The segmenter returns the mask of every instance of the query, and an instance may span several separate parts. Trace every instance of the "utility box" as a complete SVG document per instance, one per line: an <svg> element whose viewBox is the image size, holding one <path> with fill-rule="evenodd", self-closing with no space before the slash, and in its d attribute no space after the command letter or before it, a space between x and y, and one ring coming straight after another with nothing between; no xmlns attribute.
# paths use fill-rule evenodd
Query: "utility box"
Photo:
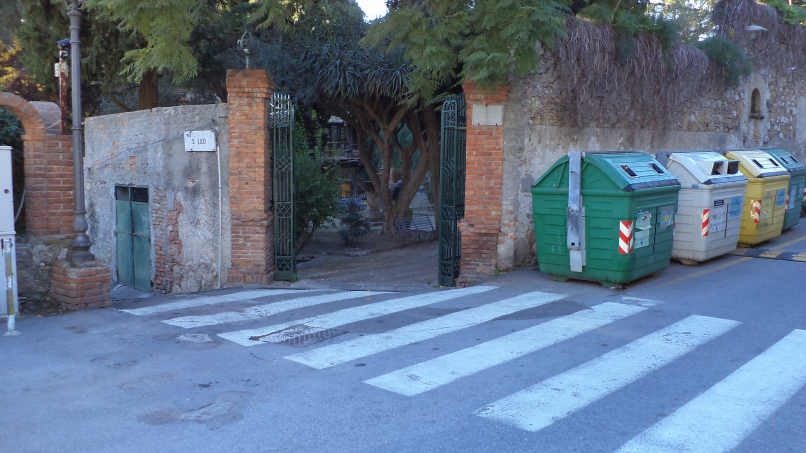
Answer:
<svg viewBox="0 0 806 453"><path fill-rule="evenodd" d="M17 276L14 219L13 191L12 178L12 161L11 146L0 146L0 276L2 280L0 284L0 316L8 315L8 285L11 284L14 304L14 313L18 313L18 299L16 275Z"/></svg>
<svg viewBox="0 0 806 453"><path fill-rule="evenodd" d="M610 151L599 153L573 152L557 161L531 188L539 269L559 280L574 278L597 281L608 287L619 286L668 267L671 258L674 218L677 207L680 185L676 178L651 157L640 151Z"/></svg>
<svg viewBox="0 0 806 453"><path fill-rule="evenodd" d="M7 146L0 146L0 235L15 235L14 218L13 184L12 181L12 160L11 147Z"/></svg>
<svg viewBox="0 0 806 453"><path fill-rule="evenodd" d="M739 161L729 160L717 153L708 151L690 152L663 151L656 154L657 158L681 183L674 229L674 243L671 256L686 264L694 264L726 254L736 249L740 230L742 209L748 179L739 172Z"/></svg>
<svg viewBox="0 0 806 453"><path fill-rule="evenodd" d="M782 230L786 230L798 224L800 220L800 215L804 205L803 201L806 197L804 197L804 190L806 187L806 166L789 153L783 150L776 148L762 149L769 154L790 172L790 177L788 193L785 202L785 213L783 226Z"/></svg>
<svg viewBox="0 0 806 453"><path fill-rule="evenodd" d="M738 246L752 246L781 235L784 220L786 195L788 191L790 176L789 172L768 153L758 150L728 151L724 157L741 162L739 168L741 173L749 179L746 189Z"/></svg>

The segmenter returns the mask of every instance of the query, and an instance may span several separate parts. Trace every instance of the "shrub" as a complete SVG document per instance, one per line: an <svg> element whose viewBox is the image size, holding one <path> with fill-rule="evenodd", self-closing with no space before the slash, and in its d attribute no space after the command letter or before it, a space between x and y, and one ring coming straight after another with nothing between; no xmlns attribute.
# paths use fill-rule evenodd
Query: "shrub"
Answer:
<svg viewBox="0 0 806 453"><path fill-rule="evenodd" d="M697 47L705 53L707 57L723 69L723 75L728 86L733 87L737 85L741 76L745 76L750 74L752 70L752 61L730 40L724 37L712 37L697 43Z"/></svg>
<svg viewBox="0 0 806 453"><path fill-rule="evenodd" d="M297 123L296 131L297 147L295 158L295 178L296 186L295 209L296 235L296 249L297 255L302 251L318 228L335 220L340 212L338 204L341 190L336 177L336 165L330 165L322 159L321 153L311 150L303 127Z"/></svg>
<svg viewBox="0 0 806 453"><path fill-rule="evenodd" d="M351 200L351 201L347 208L347 212L341 217L340 221L342 228L339 232L345 244L350 245L362 235L370 231L371 228L369 223L363 218L355 201Z"/></svg>

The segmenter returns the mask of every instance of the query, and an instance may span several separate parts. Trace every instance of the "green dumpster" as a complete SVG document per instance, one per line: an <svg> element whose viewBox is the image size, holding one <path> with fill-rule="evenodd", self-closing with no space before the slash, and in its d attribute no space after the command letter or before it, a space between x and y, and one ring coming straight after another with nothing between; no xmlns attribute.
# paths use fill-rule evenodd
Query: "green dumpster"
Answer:
<svg viewBox="0 0 806 453"><path fill-rule="evenodd" d="M786 202L786 207L783 228L785 230L798 224L800 220L800 216L803 205L804 195L804 189L806 186L806 166L789 153L783 150L776 148L765 148L762 150L769 154L790 172L791 177L789 182L788 195Z"/></svg>
<svg viewBox="0 0 806 453"><path fill-rule="evenodd" d="M570 278L597 281L608 287L619 286L668 267L671 258L674 221L680 187L679 181L654 159L641 151L616 152L591 153L573 152L557 161L531 188L539 270L559 280Z"/></svg>

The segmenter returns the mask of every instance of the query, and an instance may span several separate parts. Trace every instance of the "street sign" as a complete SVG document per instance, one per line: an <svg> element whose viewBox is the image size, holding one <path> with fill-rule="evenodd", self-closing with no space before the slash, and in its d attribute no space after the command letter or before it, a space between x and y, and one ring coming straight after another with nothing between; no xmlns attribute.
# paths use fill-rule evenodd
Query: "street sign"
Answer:
<svg viewBox="0 0 806 453"><path fill-rule="evenodd" d="M215 135L213 131L189 131L184 134L185 150L189 152L195 152L199 151L208 152L213 152L216 150Z"/></svg>

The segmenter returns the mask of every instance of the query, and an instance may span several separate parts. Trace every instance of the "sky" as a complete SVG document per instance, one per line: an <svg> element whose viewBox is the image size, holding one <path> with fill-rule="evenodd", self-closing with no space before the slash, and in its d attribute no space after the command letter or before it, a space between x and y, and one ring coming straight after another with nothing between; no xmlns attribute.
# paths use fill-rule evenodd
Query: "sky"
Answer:
<svg viewBox="0 0 806 453"><path fill-rule="evenodd" d="M367 20L372 20L378 17L385 15L387 11L385 4L385 0L357 0L357 2L361 8L364 12Z"/></svg>

